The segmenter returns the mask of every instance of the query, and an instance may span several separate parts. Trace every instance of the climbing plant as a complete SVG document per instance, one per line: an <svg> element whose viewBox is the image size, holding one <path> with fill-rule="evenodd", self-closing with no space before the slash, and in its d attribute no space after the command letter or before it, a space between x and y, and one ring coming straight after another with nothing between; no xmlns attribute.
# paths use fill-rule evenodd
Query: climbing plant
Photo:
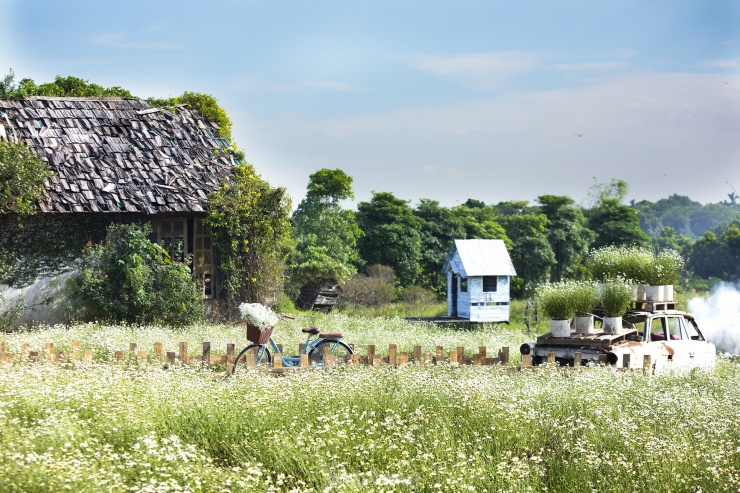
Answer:
<svg viewBox="0 0 740 493"><path fill-rule="evenodd" d="M245 163L235 167L232 178L225 181L217 191L209 196L208 213L205 223L210 230L221 257L219 267L226 277L223 287L226 291L231 312L242 302L272 303L282 294L282 273L290 229L290 200L284 188L274 188L259 176L252 165Z"/></svg>
<svg viewBox="0 0 740 493"><path fill-rule="evenodd" d="M37 203L44 195L44 181L51 173L48 164L39 158L23 143L15 143L0 139L0 214L16 214L20 216L31 215L37 211Z"/></svg>

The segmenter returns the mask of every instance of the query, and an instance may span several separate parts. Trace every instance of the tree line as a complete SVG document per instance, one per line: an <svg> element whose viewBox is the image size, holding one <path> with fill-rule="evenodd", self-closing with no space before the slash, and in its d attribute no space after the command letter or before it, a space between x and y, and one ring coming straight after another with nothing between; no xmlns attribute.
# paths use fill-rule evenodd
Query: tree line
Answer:
<svg viewBox="0 0 740 493"><path fill-rule="evenodd" d="M740 275L740 208L731 194L729 202L703 205L676 194L656 202L623 203L629 186L622 179L592 186L590 206L579 206L570 196L540 195L532 205L526 201L507 201L491 204L472 198L459 206L445 207L434 199L421 199L415 205L389 192L373 192L371 200L357 203L356 210L341 208L340 201L353 197L350 177L341 170L322 169L311 175L307 193L293 214L291 237L295 246L287 259L293 288L308 282L329 279L344 282L357 272L367 272L368 267L382 265L392 267L401 287L422 286L442 295L446 289L446 277L441 271L454 239L500 239L505 242L519 276L511 284L514 296L524 296L538 283L587 276L584 261L591 250L608 245L634 245L652 247L657 251L672 248L688 258L689 273L704 279L714 277L731 281Z"/></svg>

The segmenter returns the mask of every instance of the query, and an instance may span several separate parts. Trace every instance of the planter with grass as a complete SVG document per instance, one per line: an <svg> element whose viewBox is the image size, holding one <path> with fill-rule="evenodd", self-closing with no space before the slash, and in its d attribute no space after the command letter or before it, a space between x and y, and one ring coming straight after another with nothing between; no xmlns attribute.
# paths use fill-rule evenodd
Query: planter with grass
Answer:
<svg viewBox="0 0 740 493"><path fill-rule="evenodd" d="M667 249L659 252L655 260L648 288L649 293L647 299L650 301L673 301L675 297L674 294L674 285L679 279L682 271L685 265L685 259L676 251L672 249Z"/></svg>
<svg viewBox="0 0 740 493"><path fill-rule="evenodd" d="M613 279L621 278L631 280L635 285L633 296L633 301L646 300L646 287L653 273L655 261L653 253L650 248L635 246L618 247L614 246L606 246L591 252L586 263L594 279L600 282L606 282Z"/></svg>
<svg viewBox="0 0 740 493"><path fill-rule="evenodd" d="M634 285L624 280L617 279L604 284L603 288L600 294L600 305L604 312L603 326L604 332L616 335L622 334L622 317L626 311L630 307L634 291Z"/></svg>
<svg viewBox="0 0 740 493"><path fill-rule="evenodd" d="M550 332L553 337L571 337L570 319L574 316L575 312L571 294L567 283L561 282L557 283L548 284L538 287L536 295L540 309L544 316L550 318Z"/></svg>
<svg viewBox="0 0 740 493"><path fill-rule="evenodd" d="M594 327L594 317L593 312L599 301L596 284L590 281L577 281L570 284L568 289L572 300L575 315L574 322L576 332L586 335L593 334L595 330Z"/></svg>

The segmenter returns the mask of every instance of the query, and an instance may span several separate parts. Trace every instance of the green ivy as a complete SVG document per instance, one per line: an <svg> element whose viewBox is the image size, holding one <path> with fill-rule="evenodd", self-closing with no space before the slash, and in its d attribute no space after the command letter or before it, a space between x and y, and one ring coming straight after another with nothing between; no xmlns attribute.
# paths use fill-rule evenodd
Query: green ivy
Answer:
<svg viewBox="0 0 740 493"><path fill-rule="evenodd" d="M235 167L232 179L225 181L217 191L209 196L207 217L205 222L212 234L214 243L220 251L221 261L219 267L226 275L224 286L228 295L229 307L231 311L242 302L272 303L278 300L282 292L282 270L290 228L290 200L284 188L272 188L269 183L261 179L252 165L245 163Z"/></svg>

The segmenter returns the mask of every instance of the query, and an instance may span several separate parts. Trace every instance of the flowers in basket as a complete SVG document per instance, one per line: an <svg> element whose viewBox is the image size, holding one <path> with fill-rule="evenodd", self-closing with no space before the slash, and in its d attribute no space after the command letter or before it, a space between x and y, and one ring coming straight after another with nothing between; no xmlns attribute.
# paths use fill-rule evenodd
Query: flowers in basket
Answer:
<svg viewBox="0 0 740 493"><path fill-rule="evenodd" d="M264 330L274 326L279 321L279 317L269 308L259 303L242 303L239 307L239 309L243 319L250 324L262 330Z"/></svg>

